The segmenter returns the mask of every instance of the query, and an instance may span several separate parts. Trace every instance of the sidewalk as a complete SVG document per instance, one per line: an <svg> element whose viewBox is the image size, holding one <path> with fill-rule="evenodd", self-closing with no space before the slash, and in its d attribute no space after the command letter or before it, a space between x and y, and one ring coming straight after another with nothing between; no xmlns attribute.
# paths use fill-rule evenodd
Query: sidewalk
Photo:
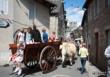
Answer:
<svg viewBox="0 0 110 77"><path fill-rule="evenodd" d="M7 51L0 51L0 66L4 65L9 63L9 60L11 53L8 49Z"/></svg>
<svg viewBox="0 0 110 77"><path fill-rule="evenodd" d="M89 77L105 77L105 73L100 71L97 67L93 65L88 61L87 61L86 65L86 69L88 73Z"/></svg>

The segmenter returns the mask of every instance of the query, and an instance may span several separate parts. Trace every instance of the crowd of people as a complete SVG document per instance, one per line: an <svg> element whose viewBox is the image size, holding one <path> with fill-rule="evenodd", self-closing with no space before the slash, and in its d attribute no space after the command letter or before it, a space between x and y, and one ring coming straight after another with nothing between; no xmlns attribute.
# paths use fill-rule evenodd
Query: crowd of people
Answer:
<svg viewBox="0 0 110 77"><path fill-rule="evenodd" d="M42 29L42 33L40 33L40 32L36 27L34 24L33 29L30 27L26 29L25 28L25 32L24 29L19 29L17 34L16 41L17 44L22 43L29 44L42 42L43 43L52 42L57 40L57 37L55 32L51 32L53 33L49 36L48 33L47 33L45 28Z"/></svg>

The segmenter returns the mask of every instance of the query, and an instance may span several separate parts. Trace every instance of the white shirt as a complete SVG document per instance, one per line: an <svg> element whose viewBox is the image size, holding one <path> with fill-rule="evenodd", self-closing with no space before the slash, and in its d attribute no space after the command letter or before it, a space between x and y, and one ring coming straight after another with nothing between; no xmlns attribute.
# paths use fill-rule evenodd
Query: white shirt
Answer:
<svg viewBox="0 0 110 77"><path fill-rule="evenodd" d="M110 58L110 45L105 49L105 53L104 53L106 57L106 58Z"/></svg>
<svg viewBox="0 0 110 77"><path fill-rule="evenodd" d="M30 44L32 42L31 35L30 33L26 32L26 44Z"/></svg>
<svg viewBox="0 0 110 77"><path fill-rule="evenodd" d="M18 41L20 42L24 42L24 33L20 32L18 34Z"/></svg>

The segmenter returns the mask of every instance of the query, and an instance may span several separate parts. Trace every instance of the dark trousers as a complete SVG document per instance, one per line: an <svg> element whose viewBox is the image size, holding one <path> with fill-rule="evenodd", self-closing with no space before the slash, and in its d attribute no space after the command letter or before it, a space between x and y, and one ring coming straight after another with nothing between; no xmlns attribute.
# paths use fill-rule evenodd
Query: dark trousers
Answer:
<svg viewBox="0 0 110 77"><path fill-rule="evenodd" d="M84 58L82 58L80 59L82 67L81 68L81 73L85 72L85 68L86 60L88 59Z"/></svg>
<svg viewBox="0 0 110 77"><path fill-rule="evenodd" d="M108 59L107 62L107 77L110 77L110 59Z"/></svg>

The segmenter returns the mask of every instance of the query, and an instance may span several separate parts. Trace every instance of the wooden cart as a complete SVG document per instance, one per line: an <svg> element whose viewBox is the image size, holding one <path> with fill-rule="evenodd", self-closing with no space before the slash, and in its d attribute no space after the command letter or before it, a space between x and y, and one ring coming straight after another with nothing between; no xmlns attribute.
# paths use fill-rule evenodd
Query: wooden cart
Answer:
<svg viewBox="0 0 110 77"><path fill-rule="evenodd" d="M24 60L23 61L26 67L30 68L34 68L33 67L35 68L39 63L41 69L43 73L46 72L53 70L56 66L56 60L59 55L60 57L61 52L60 54L59 45L62 43L60 42L48 42L50 43L45 43L31 44L26 45L24 51ZM17 47L17 45L15 44L9 44L12 54L16 53Z"/></svg>

